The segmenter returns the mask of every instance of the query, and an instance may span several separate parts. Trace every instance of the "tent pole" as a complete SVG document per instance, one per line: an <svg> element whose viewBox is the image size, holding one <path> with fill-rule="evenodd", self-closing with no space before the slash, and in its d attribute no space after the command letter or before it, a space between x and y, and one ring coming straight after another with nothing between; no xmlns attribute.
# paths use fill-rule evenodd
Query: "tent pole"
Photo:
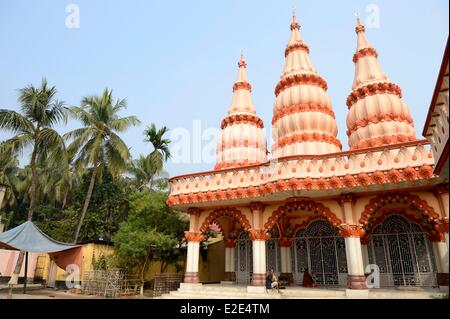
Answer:
<svg viewBox="0 0 450 319"><path fill-rule="evenodd" d="M25 263L24 280L24 284L23 293L26 294L27 282L28 263L28 251L26 251L25 256Z"/></svg>

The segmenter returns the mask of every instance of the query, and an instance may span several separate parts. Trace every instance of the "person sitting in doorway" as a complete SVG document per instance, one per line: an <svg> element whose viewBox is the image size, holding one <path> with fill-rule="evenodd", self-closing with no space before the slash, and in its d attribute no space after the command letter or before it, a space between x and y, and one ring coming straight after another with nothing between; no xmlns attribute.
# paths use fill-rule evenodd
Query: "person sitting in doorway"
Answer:
<svg viewBox="0 0 450 319"><path fill-rule="evenodd" d="M311 288L316 287L316 285L312 276L309 272L308 269L305 269L303 277L303 287L307 287Z"/></svg>
<svg viewBox="0 0 450 319"><path fill-rule="evenodd" d="M275 274L273 269L267 274L266 279L266 289L277 289L278 293L279 292L280 286L279 282Z"/></svg>

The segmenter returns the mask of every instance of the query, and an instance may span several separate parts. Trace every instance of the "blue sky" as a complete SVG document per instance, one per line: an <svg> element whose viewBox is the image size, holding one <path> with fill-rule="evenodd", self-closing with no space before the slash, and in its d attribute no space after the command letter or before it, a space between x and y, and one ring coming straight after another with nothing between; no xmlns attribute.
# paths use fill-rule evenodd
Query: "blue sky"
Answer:
<svg viewBox="0 0 450 319"><path fill-rule="evenodd" d="M0 108L17 109L17 90L30 83L38 85L43 76L59 90L58 97L69 105L77 105L82 96L100 93L106 87L112 88L116 97L128 99L128 108L122 115L137 115L143 123L121 135L130 148L133 156L151 151L151 146L143 141L143 131L148 124L192 130L194 120L201 120L202 128L218 127L231 101L232 87L237 71L236 63L242 48L248 63L248 75L253 87L253 101L266 126L270 126L275 87L284 65L284 49L289 38L292 7L292 0L276 1L261 0L185 1L137 1L76 0L68 1L45 0L35 1L22 0L14 1L0 0ZM345 119L347 112L345 101L350 92L354 73L352 58L356 44L353 12L358 11L363 21L368 18L367 5L375 4L380 11L380 28L368 28L367 36L378 52L380 63L390 79L401 87L414 119L417 133L420 136L435 84L448 35L448 0L384 0L380 1L370 0L296 0L296 8L302 34L309 46L313 63L318 71L327 81L339 129L339 138L347 150L347 143ZM215 163L169 163L166 168L171 175L211 169ZM80 12L80 29L66 28L66 6L72 3L78 5ZM61 126L57 129L62 133L77 127L78 123L71 121L65 126ZM0 141L11 135L0 131Z"/></svg>

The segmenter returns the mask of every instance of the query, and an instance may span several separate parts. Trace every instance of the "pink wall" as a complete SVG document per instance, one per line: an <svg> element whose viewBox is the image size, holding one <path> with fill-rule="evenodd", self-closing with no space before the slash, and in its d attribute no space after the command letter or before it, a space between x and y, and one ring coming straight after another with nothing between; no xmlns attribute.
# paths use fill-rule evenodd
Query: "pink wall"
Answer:
<svg viewBox="0 0 450 319"><path fill-rule="evenodd" d="M19 255L19 251L6 250L0 249L0 277L5 277L3 276L10 277L13 272L17 259ZM28 262L28 277L34 277L37 260L39 253L29 253ZM21 269L20 276L24 276L25 262L24 262Z"/></svg>

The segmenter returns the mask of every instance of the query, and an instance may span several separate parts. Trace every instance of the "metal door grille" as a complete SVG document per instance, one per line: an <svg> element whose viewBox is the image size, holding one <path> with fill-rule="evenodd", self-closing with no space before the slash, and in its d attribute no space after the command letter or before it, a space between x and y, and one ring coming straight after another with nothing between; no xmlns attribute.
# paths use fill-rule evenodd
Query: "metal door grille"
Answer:
<svg viewBox="0 0 450 319"><path fill-rule="evenodd" d="M437 286L436 268L431 243L422 230L419 225L410 222L404 217L400 215L391 215L384 220L380 225L376 226L370 237L368 246L369 260L370 264L377 264L380 269L380 287L406 286L424 286L433 287Z"/></svg>
<svg viewBox="0 0 450 319"><path fill-rule="evenodd" d="M318 220L309 224L307 228L298 230L292 249L292 266L294 279L297 284L302 284L303 279L303 275L306 269L311 273L317 285L324 286L345 286L347 278L347 265L344 238L340 237L334 227L329 224L327 220Z"/></svg>

